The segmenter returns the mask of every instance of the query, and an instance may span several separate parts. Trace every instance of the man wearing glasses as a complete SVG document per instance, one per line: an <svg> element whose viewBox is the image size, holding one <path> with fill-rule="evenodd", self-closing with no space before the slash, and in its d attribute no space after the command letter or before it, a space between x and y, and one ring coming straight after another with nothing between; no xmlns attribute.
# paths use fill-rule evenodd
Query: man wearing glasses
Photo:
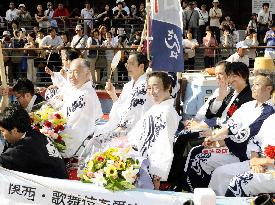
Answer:
<svg viewBox="0 0 275 205"><path fill-rule="evenodd" d="M17 101L20 105L20 106L24 108L28 113L39 109L42 105L42 102L45 101L43 97L35 92L33 83L30 80L26 79L19 79L12 89Z"/></svg>

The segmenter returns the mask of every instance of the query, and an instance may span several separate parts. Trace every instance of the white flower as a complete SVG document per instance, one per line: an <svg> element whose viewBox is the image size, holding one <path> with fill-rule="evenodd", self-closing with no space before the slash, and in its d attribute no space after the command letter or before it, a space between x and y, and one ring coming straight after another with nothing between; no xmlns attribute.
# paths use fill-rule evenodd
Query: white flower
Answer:
<svg viewBox="0 0 275 205"><path fill-rule="evenodd" d="M124 177L126 181L132 184L135 182L137 173L139 172L139 169L134 169L131 165L131 167L127 169L128 170L122 172L122 176Z"/></svg>
<svg viewBox="0 0 275 205"><path fill-rule="evenodd" d="M94 174L94 178L91 179L92 183L96 184L95 185L103 187L103 186L107 184L107 182L104 177L102 172L95 172Z"/></svg>

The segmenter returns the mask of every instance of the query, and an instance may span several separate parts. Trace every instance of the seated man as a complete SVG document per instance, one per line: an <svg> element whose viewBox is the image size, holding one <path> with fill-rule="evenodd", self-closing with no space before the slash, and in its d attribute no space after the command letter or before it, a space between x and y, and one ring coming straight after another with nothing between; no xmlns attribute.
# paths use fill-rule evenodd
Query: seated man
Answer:
<svg viewBox="0 0 275 205"><path fill-rule="evenodd" d="M0 165L5 168L13 170L46 177L65 179L67 178L67 173L65 168L65 164L60 154L53 144L51 140L46 136L36 131L31 128L31 121L27 111L19 107L13 106L4 109L3 113L0 114L0 129L5 139L11 144L0 156Z"/></svg>
<svg viewBox="0 0 275 205"><path fill-rule="evenodd" d="M35 93L34 86L32 82L30 80L26 79L19 79L12 89L14 93L14 95L21 106L22 107L28 112L31 112L37 110L42 106L44 99L40 94Z"/></svg>
<svg viewBox="0 0 275 205"><path fill-rule="evenodd" d="M120 96L117 97L114 87L111 82L107 82L106 87L107 92L113 100L113 106L110 113L110 119L105 125L101 126L97 126L97 130L95 136L99 138L106 138L115 131L121 131L123 130L129 132L146 111L152 106L152 101L146 93L147 87L147 76L145 71L148 66L148 61L145 55L138 53L134 53L129 56L127 67L128 73L131 77L131 81L125 84L122 91Z"/></svg>
<svg viewBox="0 0 275 205"><path fill-rule="evenodd" d="M66 144L66 150L62 155L66 158L70 158L79 156L82 151L81 148L84 148L84 142L88 137L88 136L94 134L96 121L102 116L102 112L101 105L95 90L92 85L90 79L89 62L81 58L77 58L71 62L70 67L67 73L67 79L69 82L70 89L66 89L63 94L63 99L64 103L62 107L63 112L67 119L67 125L65 129L64 133L70 135L64 139Z"/></svg>
<svg viewBox="0 0 275 205"><path fill-rule="evenodd" d="M275 113L265 120L261 129L259 133L255 139L253 139L253 143L259 148L257 155L245 164L243 163L236 163L229 167L224 166L220 168L228 168L231 170L237 169L240 172L233 177L231 172L230 175L232 176L231 180L228 184L227 191L226 189L222 190L225 191L225 196L232 197L244 197L255 196L262 193L275 193L275 180L274 176L275 168L275 159L271 157L273 151L269 152L270 156L266 155L265 149L269 146L275 147L275 131L274 127L275 121ZM239 167L243 167L241 173ZM227 173L225 178L228 178ZM215 187L220 187L219 185ZM220 176L223 177L223 175ZM224 192L221 193L224 194Z"/></svg>
<svg viewBox="0 0 275 205"><path fill-rule="evenodd" d="M228 164L245 161L252 157L251 150L248 148L249 146L250 139L257 135L265 119L266 119L275 112L274 105L270 98L275 86L273 79L274 79L274 74L258 73L255 77L252 89L252 96L255 100L243 104L233 115L222 128L209 133L203 133L207 137L203 145L194 148L189 152L188 159L185 165L185 172L187 176L188 184L191 190L197 187L208 187L211 178L215 181L211 183L211 187L215 186L220 186L221 181L211 177L213 171L222 166ZM227 152L222 152L218 149L221 145L225 148L221 149ZM235 169L230 169L229 172L235 172Z"/></svg>
<svg viewBox="0 0 275 205"><path fill-rule="evenodd" d="M252 94L248 80L249 76L249 71L246 65L239 62L229 63L222 61L216 65L215 71L218 87L218 88L198 112L194 120L185 122L187 130L183 130L178 136L179 136L175 144L174 151L175 156L173 162L169 178L169 182L174 182L178 185L178 189L181 190L181 186L188 187L187 184L185 185L186 180L183 169L189 152L192 147L199 145L203 142L203 139L199 137L199 132L190 132L189 130L199 130L209 129L209 127L216 127L226 123L226 122L241 105L248 101L252 100ZM228 89L228 83L230 83L232 88Z"/></svg>

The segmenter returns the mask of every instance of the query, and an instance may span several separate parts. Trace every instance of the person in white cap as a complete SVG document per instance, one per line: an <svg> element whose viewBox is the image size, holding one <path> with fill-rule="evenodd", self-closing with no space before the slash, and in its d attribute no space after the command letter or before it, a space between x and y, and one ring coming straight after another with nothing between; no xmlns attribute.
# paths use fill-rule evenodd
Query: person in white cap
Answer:
<svg viewBox="0 0 275 205"><path fill-rule="evenodd" d="M17 16L18 9L15 8L15 6L14 2L11 1L9 5L9 9L6 11L6 15L5 19L9 22L7 23L10 23L14 20L16 20Z"/></svg>
<svg viewBox="0 0 275 205"><path fill-rule="evenodd" d="M73 38L71 42L71 47L74 48L85 48L87 45L88 36L84 34L83 33L83 29L81 25L76 25L76 26L75 30L76 34ZM86 51L84 50L80 51L83 53Z"/></svg>
<svg viewBox="0 0 275 205"><path fill-rule="evenodd" d="M220 25L220 21L219 21L222 16L222 11L219 7L218 9L219 1L217 0L213 0L213 6L210 10L209 12L210 22L210 28L211 26L213 31L214 31L216 38L218 42L219 44L220 42L220 28L219 30Z"/></svg>
<svg viewBox="0 0 275 205"><path fill-rule="evenodd" d="M249 65L249 58L246 52L248 51L246 49L249 47L243 42L245 41L242 41L238 43L237 44L236 46L237 50L238 51L233 54L228 58L225 60L232 63L233 62L241 62L247 65L248 67Z"/></svg>
<svg viewBox="0 0 275 205"><path fill-rule="evenodd" d="M30 14L26 9L26 8L25 4L19 4L19 8L18 6L19 9L17 13L18 17L18 19L17 19L19 23L20 27L26 27L31 26L31 24L32 18Z"/></svg>

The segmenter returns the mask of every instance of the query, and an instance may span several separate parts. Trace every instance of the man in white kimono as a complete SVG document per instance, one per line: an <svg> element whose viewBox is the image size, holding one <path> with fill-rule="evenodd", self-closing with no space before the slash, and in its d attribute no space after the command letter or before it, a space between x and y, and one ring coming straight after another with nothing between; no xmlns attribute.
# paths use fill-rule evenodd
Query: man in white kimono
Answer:
<svg viewBox="0 0 275 205"><path fill-rule="evenodd" d="M101 105L95 90L92 86L90 79L89 62L80 58L76 58L78 59L73 60L67 73L67 79L72 89L67 89L63 96L64 104L62 108L65 115L68 119L67 125L65 129L65 133L69 135L69 137L64 138L66 145L66 149L62 156L65 158L70 158L74 157L79 156L81 152L84 147L85 140L95 131L96 120L102 116L102 112Z"/></svg>
<svg viewBox="0 0 275 205"><path fill-rule="evenodd" d="M215 169L216 170L212 173L212 177L208 187L212 188L215 191L217 195L224 195L226 191L228 185L230 181L234 176L250 170L250 166L252 161L259 157L259 153L263 150L259 149L261 145L262 138L269 133L271 139L272 137L272 129L270 126L267 130L264 126L265 122L261 127L262 122L256 120L251 126L250 124L250 130L246 129L241 129L234 135L234 128L236 130L240 128L243 125L236 123L239 121L249 121L253 120L253 115L257 114L255 110L252 114L251 110L255 109L255 101L252 101L250 104L246 103L246 110L242 109L240 111L236 110L236 114L229 123L230 128L233 132L229 138L225 139L225 141L229 147L233 152L236 156L240 155L242 149L243 155L247 155L248 160L241 162L224 165ZM265 92L265 88L272 89L272 83L275 79L274 80L274 74L269 76L268 75L268 79L260 75L256 76L253 87L253 94L254 98L258 100L262 96L263 100L262 101L268 97L270 92L268 93ZM270 109L268 112L268 106L264 106L261 112L263 114L265 109L267 114L274 109ZM254 133L255 128L260 130L256 138ZM258 172L260 167L253 167L252 171ZM272 107L274 103L270 100L265 103L269 102ZM266 93L266 97L264 97L264 93ZM253 124L257 126L252 127ZM247 115L243 115L244 112ZM266 118L270 120L270 117ZM264 118L260 119L264 121ZM260 116L258 119L262 118Z"/></svg>
<svg viewBox="0 0 275 205"><path fill-rule="evenodd" d="M128 71L128 75L131 77L131 81L125 84L121 93L119 97L117 97L114 87L111 82L107 82L105 88L107 92L113 100L113 106L109 116L110 120L104 125L98 126L94 136L100 139L107 138L115 132L119 132L124 131L129 132L137 122L143 115L152 105L152 101L146 93L147 89L147 78L145 70L148 66L148 61L145 55L138 53L134 53L129 56L126 67Z"/></svg>
<svg viewBox="0 0 275 205"><path fill-rule="evenodd" d="M210 181L217 179L212 177L211 176L213 171L219 167L231 163L242 162L248 160L251 156L247 154L247 150L248 144L251 138L257 135L265 119L266 119L275 112L274 106L270 99L272 89L273 91L274 86L270 78L260 74L255 77L252 89L252 96L256 100L245 103L238 109L228 121L226 125L220 129L213 131L206 139L203 146L196 147L190 151L187 162L185 165L185 171L187 175L187 179L191 190L197 187L207 187ZM222 150L227 149L229 150L224 153L221 152L219 147L212 146L219 140L221 146L227 146L222 148ZM211 182L211 188L215 184L218 186L224 178L218 178L215 183Z"/></svg>
<svg viewBox="0 0 275 205"><path fill-rule="evenodd" d="M242 170L244 172L241 172L232 178L229 184L225 193L226 196L245 197L253 196L257 195L261 193L275 193L275 179L274 175L275 171L275 160L267 157L264 152L265 149L268 145L275 146L275 131L274 127L275 121L275 113L265 120L261 129L259 133L253 140L253 144L258 146L259 150L259 155L250 160L245 167L245 170L243 167ZM240 164L233 165L240 171Z"/></svg>
<svg viewBox="0 0 275 205"><path fill-rule="evenodd" d="M171 80L165 72L155 72L150 74L149 73L147 93L152 97L154 104L145 114L131 131L128 135L128 141L135 147L142 156L148 159L149 163L148 171L149 173L155 189L159 189L160 181L166 181L171 167L173 156L173 149L174 137L180 119L174 107L173 108L174 100L170 96ZM148 182L144 182L142 183L148 184Z"/></svg>

